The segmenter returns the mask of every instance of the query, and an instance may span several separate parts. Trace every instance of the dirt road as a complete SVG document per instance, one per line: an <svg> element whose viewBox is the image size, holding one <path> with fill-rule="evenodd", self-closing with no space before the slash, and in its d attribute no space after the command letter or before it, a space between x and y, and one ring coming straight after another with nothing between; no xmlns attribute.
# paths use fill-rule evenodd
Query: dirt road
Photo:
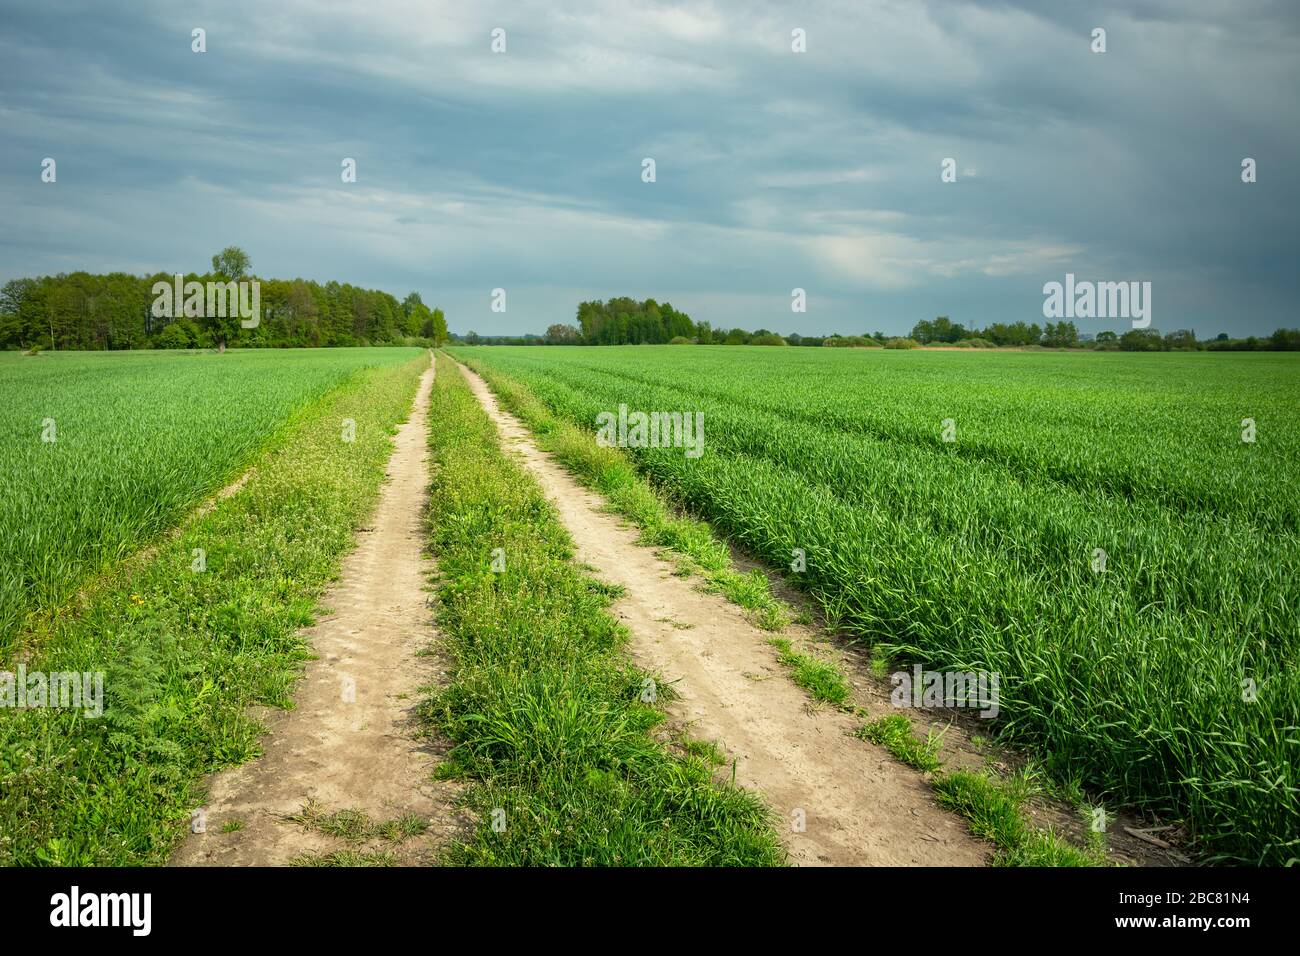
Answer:
<svg viewBox="0 0 1300 956"><path fill-rule="evenodd" d="M808 865L982 865L991 856L988 846L968 833L962 821L938 807L924 779L874 746L849 735L859 723L839 710L811 707L805 693L789 681L767 641L771 635L752 626L739 608L673 574L674 567L637 542L637 531L602 509L603 499L580 484L534 444L525 426L499 406L484 380L462 366L476 396L496 424L507 447L517 453L557 509L577 548L577 559L596 568L600 577L627 589L612 609L632 633L630 651L639 663L666 676L680 696L668 709L673 719L688 726L693 736L717 742L737 767L737 783L761 793L784 821L782 833L794 863Z"/></svg>
<svg viewBox="0 0 1300 956"><path fill-rule="evenodd" d="M211 778L203 833L191 833L173 858L174 865L275 865L338 851L386 855L396 862L421 862L458 825L448 786L433 783L429 777L437 758L431 745L417 738L414 712L420 687L437 679L436 658L421 655L434 635L424 587L428 578L422 517L428 482L426 415L434 373L431 366L423 375L409 420L398 429L381 498L369 527L360 532L358 548L344 561L340 580L321 601L334 612L306 632L318 659L310 662L296 692L294 710L268 714L264 756ZM409 815L432 824L426 832L401 840L340 838L286 819L311 802L324 814L358 810L376 823Z"/></svg>

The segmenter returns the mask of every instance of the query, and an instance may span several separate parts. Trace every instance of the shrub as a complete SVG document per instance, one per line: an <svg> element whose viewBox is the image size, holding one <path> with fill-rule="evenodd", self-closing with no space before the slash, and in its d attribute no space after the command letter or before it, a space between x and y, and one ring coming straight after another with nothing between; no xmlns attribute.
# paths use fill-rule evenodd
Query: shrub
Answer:
<svg viewBox="0 0 1300 956"><path fill-rule="evenodd" d="M1119 339L1119 346L1122 351L1161 351L1164 344L1163 339L1159 331L1155 329L1133 329L1124 333Z"/></svg>
<svg viewBox="0 0 1300 956"><path fill-rule="evenodd" d="M910 338L895 337L890 339L884 344L884 348L889 349L913 349L919 347L919 343L915 340Z"/></svg>
<svg viewBox="0 0 1300 956"><path fill-rule="evenodd" d="M193 347L197 328L193 323L185 319L181 319L170 323L158 334L155 340L155 347L161 349L188 349Z"/></svg>

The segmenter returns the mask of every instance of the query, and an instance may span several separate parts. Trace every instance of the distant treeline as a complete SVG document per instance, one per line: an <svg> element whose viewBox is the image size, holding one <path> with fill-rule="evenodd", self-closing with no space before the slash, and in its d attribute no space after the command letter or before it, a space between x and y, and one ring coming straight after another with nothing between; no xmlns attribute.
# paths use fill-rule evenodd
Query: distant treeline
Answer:
<svg viewBox="0 0 1300 956"><path fill-rule="evenodd" d="M0 348L82 350L237 347L323 347L418 343L439 345L447 339L446 319L440 309L427 307L415 291L399 302L392 294L331 281L323 284L307 280L260 279L260 319L255 328L243 328L238 315L185 317L180 303L166 311L180 316L156 315L154 287L156 283L174 284L175 274L161 273L144 277L121 273L102 275L76 273L10 280L0 290ZM257 279L249 273L250 261L242 251L233 246L213 257L213 270L206 274L184 274L183 282L216 283Z"/></svg>
<svg viewBox="0 0 1300 956"><path fill-rule="evenodd" d="M1105 330L1093 336L1081 334L1073 321L1047 322L1042 328L1036 323L994 323L983 329L968 329L943 315L933 320L923 320L913 327L911 338L920 344L957 345L968 342L975 346L1040 346L1048 348L1091 348L1099 350L1142 351L1221 350L1300 350L1300 330L1279 328L1268 338L1231 339L1226 333L1219 333L1215 339L1201 341L1190 328L1162 334L1157 328L1130 329L1121 333Z"/></svg>
<svg viewBox="0 0 1300 956"><path fill-rule="evenodd" d="M1193 331L1184 329L1164 334L1155 329L1132 329L1119 333L1106 330L1093 336L1079 332L1073 321L1038 323L993 323L982 329L965 327L944 316L917 322L909 337L890 337L879 331L860 335L782 335L763 328L755 330L714 328L706 321L694 322L689 315L649 298L642 303L625 296L607 301L581 302L577 312L577 325L553 324L544 335L483 336L473 331L453 339L470 344L511 345L554 345L673 344L916 348L923 345L945 345L964 348L1030 347L1133 351L1210 350L1300 350L1300 329L1279 329L1267 338L1232 339L1222 332L1213 340L1198 341Z"/></svg>

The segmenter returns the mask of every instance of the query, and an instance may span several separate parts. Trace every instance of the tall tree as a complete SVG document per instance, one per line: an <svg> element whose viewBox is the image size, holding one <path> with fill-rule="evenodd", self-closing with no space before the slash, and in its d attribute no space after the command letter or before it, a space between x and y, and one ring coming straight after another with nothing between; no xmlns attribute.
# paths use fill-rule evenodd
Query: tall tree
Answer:
<svg viewBox="0 0 1300 956"><path fill-rule="evenodd" d="M572 325L557 323L548 327L545 338L549 344L568 345L578 344L582 338L578 330Z"/></svg>
<svg viewBox="0 0 1300 956"><path fill-rule="evenodd" d="M251 267L251 259L245 251L234 245L227 247L212 257L212 272L232 280L238 281L250 273Z"/></svg>

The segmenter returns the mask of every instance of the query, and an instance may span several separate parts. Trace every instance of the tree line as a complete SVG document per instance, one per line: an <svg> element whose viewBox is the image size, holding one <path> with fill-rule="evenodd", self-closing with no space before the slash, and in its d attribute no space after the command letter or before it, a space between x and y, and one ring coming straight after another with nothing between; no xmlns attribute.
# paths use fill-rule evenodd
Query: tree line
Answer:
<svg viewBox="0 0 1300 956"><path fill-rule="evenodd" d="M1112 351L1239 350L1300 350L1300 329L1279 329L1270 336L1232 339L1225 332L1210 340L1200 341L1192 330L1182 329L1165 334L1155 329L1133 329L1122 332L1103 331L1094 335L1079 332L1073 321L1039 323L992 323L983 328L968 328L944 315L915 323L909 337L888 336L879 331L857 335L781 335L768 329L712 328L708 321L697 322L668 303L619 297L579 303L576 324L553 323L544 335L484 336L474 332L451 338L467 344L550 345L695 344L912 348L925 345L977 348L1013 347L1078 348Z"/></svg>
<svg viewBox="0 0 1300 956"><path fill-rule="evenodd" d="M157 315L155 284L173 284L176 274L162 273L142 277L125 273L94 274L81 272L11 280L0 287L0 349L104 350L159 348L170 349L230 347L336 347L399 344L441 345L449 337L443 310L426 306L415 291L400 302L389 293L332 281L325 283L300 279L261 279L252 275L249 256L236 246L213 255L211 272L184 274L182 283L258 281L261 313L255 328L244 328L238 315L185 315L179 303L165 315Z"/></svg>
<svg viewBox="0 0 1300 956"><path fill-rule="evenodd" d="M1165 333L1153 328L1127 330L1121 333L1105 329L1094 336L1080 333L1073 321L1048 322L1041 327L1036 323L993 323L983 329L968 329L943 315L935 319L918 322L912 329L911 338L920 344L942 344L959 345L965 342L984 346L1041 346L1047 348L1090 348L1101 350L1144 351L1237 350L1300 350L1300 330L1280 328L1266 338L1254 337L1233 339L1223 332L1211 340L1198 340L1192 329L1180 329Z"/></svg>

